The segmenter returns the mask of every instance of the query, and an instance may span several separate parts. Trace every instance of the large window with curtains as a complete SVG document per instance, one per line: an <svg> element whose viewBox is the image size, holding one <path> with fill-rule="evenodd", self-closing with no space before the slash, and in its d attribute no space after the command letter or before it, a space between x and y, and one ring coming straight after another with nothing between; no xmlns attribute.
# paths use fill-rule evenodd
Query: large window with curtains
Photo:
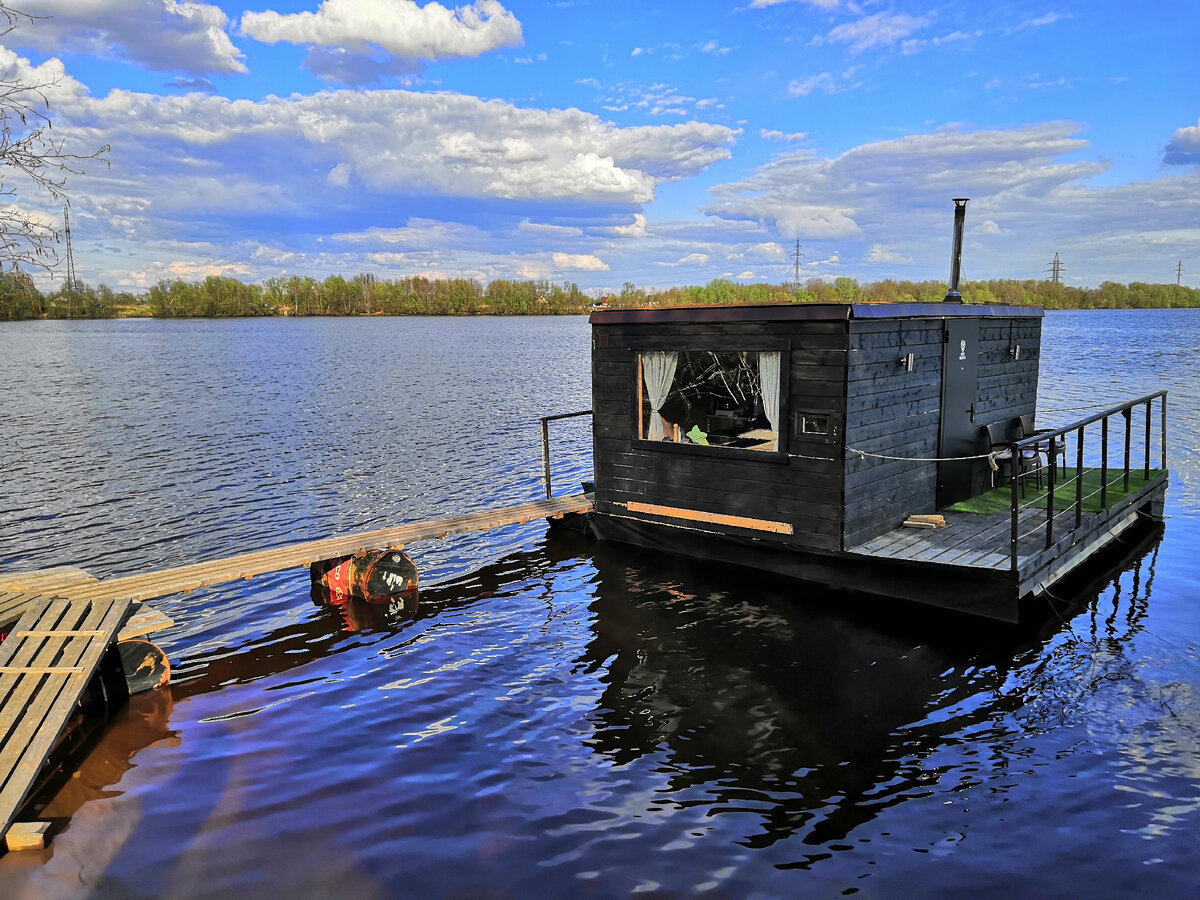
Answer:
<svg viewBox="0 0 1200 900"><path fill-rule="evenodd" d="M777 350L736 350L732 351L690 350L662 351L641 351L638 356L638 380L637 437L657 444L781 454L785 411L781 409L784 353Z"/></svg>

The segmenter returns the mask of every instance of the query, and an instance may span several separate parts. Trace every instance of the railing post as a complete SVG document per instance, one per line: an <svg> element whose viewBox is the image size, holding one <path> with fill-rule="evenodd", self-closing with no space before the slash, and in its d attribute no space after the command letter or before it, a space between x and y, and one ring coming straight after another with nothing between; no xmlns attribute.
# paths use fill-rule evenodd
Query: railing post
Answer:
<svg viewBox="0 0 1200 900"><path fill-rule="evenodd" d="M1130 483L1130 469L1132 422L1132 407L1127 407L1122 413L1125 419L1124 471L1123 472L1123 489L1125 493L1129 493Z"/></svg>
<svg viewBox="0 0 1200 900"><path fill-rule="evenodd" d="M1147 400L1146 405L1145 431L1144 466L1144 478L1148 483L1150 476L1151 433L1152 405L1152 400Z"/></svg>
<svg viewBox="0 0 1200 900"><path fill-rule="evenodd" d="M1053 523L1055 511L1055 496L1057 467L1056 462L1056 436L1052 435L1049 439L1048 444L1049 457L1048 476L1046 539L1046 548L1049 549L1053 543Z"/></svg>
<svg viewBox="0 0 1200 900"><path fill-rule="evenodd" d="M1077 454L1076 477L1076 508L1075 529L1081 528L1082 520L1083 481L1084 469L1084 438L1085 426L1080 426L1077 433Z"/></svg>
<svg viewBox="0 0 1200 900"><path fill-rule="evenodd" d="M1013 472L1011 480L1011 517L1010 540L1010 556L1011 570L1015 579L1019 580L1019 561L1018 546L1019 536L1018 523L1019 499L1016 457L1014 455L1012 468Z"/></svg>
<svg viewBox="0 0 1200 900"><path fill-rule="evenodd" d="M1108 461L1108 430L1109 418L1106 414L1101 421L1102 425L1102 449L1101 472L1100 505L1100 509L1103 510L1107 508L1107 483Z"/></svg>
<svg viewBox="0 0 1200 900"><path fill-rule="evenodd" d="M1165 471L1167 468L1167 411L1166 411L1167 397L1165 391L1162 396L1161 417L1161 468Z"/></svg>
<svg viewBox="0 0 1200 900"><path fill-rule="evenodd" d="M552 495L551 484L551 476L549 446L549 433L548 426L550 421L546 418L541 419L542 449L546 498L550 499Z"/></svg>

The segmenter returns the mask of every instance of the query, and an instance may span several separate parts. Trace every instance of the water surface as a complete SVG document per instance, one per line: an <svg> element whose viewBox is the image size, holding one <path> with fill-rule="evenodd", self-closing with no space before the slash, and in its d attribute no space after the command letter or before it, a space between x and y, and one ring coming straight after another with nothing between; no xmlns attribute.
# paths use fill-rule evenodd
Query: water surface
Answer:
<svg viewBox="0 0 1200 900"><path fill-rule="evenodd" d="M1200 394L1192 374L1200 357L1200 314L1172 310L1055 313L1046 317L1039 424L1065 424L1086 409L1168 387L1172 478L1165 529L1109 553L1110 567L1017 630L601 544L532 524L412 547L424 582L419 605L331 607L313 596L299 569L154 602L178 624L159 638L176 668L170 692L135 698L44 812L67 824L46 852L0 857L0 896L59 896L625 896L636 892L745 897L895 895L1195 896L1200 885L1200 593L1194 558L1200 526ZM73 564L105 577L538 497L541 488L537 417L590 406L587 322L573 318L46 322L0 324L0 368L7 410L0 428L0 571ZM591 471L586 420L554 423L556 484L568 491Z"/></svg>

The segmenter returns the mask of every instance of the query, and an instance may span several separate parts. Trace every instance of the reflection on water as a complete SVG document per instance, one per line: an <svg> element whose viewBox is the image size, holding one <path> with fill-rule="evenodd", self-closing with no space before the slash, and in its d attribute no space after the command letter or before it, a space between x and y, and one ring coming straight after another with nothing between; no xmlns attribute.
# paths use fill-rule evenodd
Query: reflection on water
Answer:
<svg viewBox="0 0 1200 900"><path fill-rule="evenodd" d="M0 857L0 896L355 896L625 896L634 892L744 896L939 893L974 891L1039 896L1196 893L1200 719L1194 470L1174 453L1168 524L1108 550L1101 562L1035 605L1022 629L815 589L749 572L681 561L529 525L412 548L424 585L416 604L329 604L302 569L160 601L178 625L162 643L172 656L174 685L149 711L135 705L106 732L46 813L71 820L45 853ZM329 526L408 513L408 498L437 493L453 512L503 497L526 477L519 430L491 427L504 400L470 375L478 396L448 400L454 413L427 426L418 416L383 438L363 427L375 469L362 480L357 450L309 443L307 462L290 447L313 423L280 415L255 426L270 437L212 435L225 450L243 439L244 479L186 496L187 516L138 517L163 503L153 474L180 473L168 460L91 509L127 521L104 545L77 531L82 556L120 570L117 560L154 561L166 546L201 556L266 545ZM64 463L59 486L36 480L32 494L52 497L47 521L6 492L4 564L69 562L44 547L72 548L68 488L95 475ZM564 372L586 379L586 328L567 322L542 326L542 351ZM366 411L412 373L384 378L341 358L323 378L361 377ZM1068 396L1061 370L1044 373L1043 407L1109 401L1099 389ZM339 506L300 513L313 499L277 493L258 458ZM504 374L512 343L469 340L479 364ZM257 396L315 392L255 369L261 387L216 405ZM1200 446L1180 384L1173 445ZM1046 345L1064 344L1091 319L1050 317ZM567 411L533 390L511 402L525 414ZM417 422L427 452L388 454ZM306 325L279 343L319 348L323 333ZM472 434L470 467L452 447L451 433ZM1191 340L1177 322L1152 340ZM71 365L92 367L85 334ZM531 472L537 469L536 415L530 417ZM1137 370L1129 393L1161 374ZM148 408L134 397L123 400L134 420ZM467 485L460 476L474 465L484 474ZM563 482L581 465L571 449ZM245 366L246 342L227 364ZM218 516L230 516L228 530L207 527ZM441 339L463 342L459 322ZM96 428L89 449L111 440ZM445 382L419 391L441 397ZM308 369L282 366L288 380ZM205 412L209 428L226 415Z"/></svg>

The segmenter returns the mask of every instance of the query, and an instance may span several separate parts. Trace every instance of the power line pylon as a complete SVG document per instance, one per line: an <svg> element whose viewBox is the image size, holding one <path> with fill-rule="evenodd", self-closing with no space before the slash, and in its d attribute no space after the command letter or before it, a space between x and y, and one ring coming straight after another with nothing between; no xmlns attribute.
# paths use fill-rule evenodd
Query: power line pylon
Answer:
<svg viewBox="0 0 1200 900"><path fill-rule="evenodd" d="M1177 286L1181 286L1182 264L1181 260L1177 262L1176 272L1177 276Z"/></svg>
<svg viewBox="0 0 1200 900"><path fill-rule="evenodd" d="M1061 283L1061 276L1065 268L1059 257L1058 251L1046 270L1051 273L1050 281L1054 283Z"/></svg>
<svg viewBox="0 0 1200 900"><path fill-rule="evenodd" d="M66 261L66 280L64 288L67 292L71 292L75 290L76 286L76 278L74 266L68 205L64 204L64 226Z"/></svg>
<svg viewBox="0 0 1200 900"><path fill-rule="evenodd" d="M804 254L801 249L801 242L797 237L793 253L794 277L793 285L795 291L799 292L800 286L800 261Z"/></svg>

